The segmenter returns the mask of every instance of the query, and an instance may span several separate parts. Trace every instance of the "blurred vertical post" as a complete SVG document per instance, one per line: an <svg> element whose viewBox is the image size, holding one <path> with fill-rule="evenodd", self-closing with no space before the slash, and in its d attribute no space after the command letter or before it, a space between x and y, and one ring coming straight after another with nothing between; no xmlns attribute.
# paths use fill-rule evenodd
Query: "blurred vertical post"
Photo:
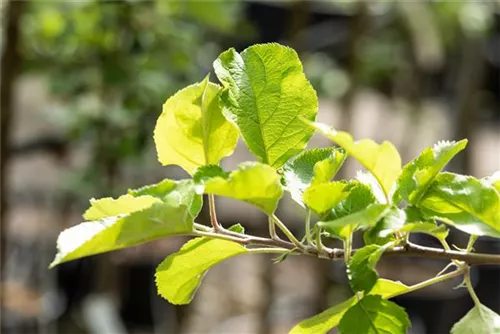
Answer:
<svg viewBox="0 0 500 334"><path fill-rule="evenodd" d="M341 112L340 129L346 131L350 131L351 124L352 112L351 112L353 100L359 85L360 67L360 58L359 56L360 46L363 36L367 30L369 25L369 15L366 1L361 0L356 2L354 14L350 21L349 27L347 59L346 69L350 76L350 85L343 97L341 101L342 108Z"/></svg>
<svg viewBox="0 0 500 334"><path fill-rule="evenodd" d="M306 28L309 20L309 9L310 5L308 1L300 0L291 3L290 10L290 17L287 32L287 39L291 42L291 46L300 54L304 47L304 43L303 38L300 38L301 34L299 33Z"/></svg>
<svg viewBox="0 0 500 334"><path fill-rule="evenodd" d="M3 32L2 45L0 89L1 128L0 141L1 148L0 171L0 231L1 243L0 282L3 278L6 258L7 226L5 220L8 207L6 177L6 168L8 164L9 156L9 142L13 113L13 93L14 83L17 76L21 61L21 57L19 53L19 46L20 20L26 3L23 1L9 1L4 3Z"/></svg>
<svg viewBox="0 0 500 334"><path fill-rule="evenodd" d="M474 113L479 108L479 92L483 80L484 68L484 61L482 55L484 45L483 40L480 36L469 36L464 38L457 91L458 99L458 116L455 136L457 139L468 138L470 147L474 139L472 129L474 122ZM465 150L461 154L457 156L457 167L461 173L470 174L472 171L471 150Z"/></svg>

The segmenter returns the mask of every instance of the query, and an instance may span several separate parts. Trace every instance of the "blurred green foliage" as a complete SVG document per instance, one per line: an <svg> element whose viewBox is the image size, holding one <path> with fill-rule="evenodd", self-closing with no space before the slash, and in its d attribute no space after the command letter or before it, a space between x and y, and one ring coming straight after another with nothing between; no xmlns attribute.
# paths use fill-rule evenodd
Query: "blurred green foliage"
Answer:
<svg viewBox="0 0 500 334"><path fill-rule="evenodd" d="M230 43L238 25L238 39L252 32L242 20L243 2L120 1L82 1L60 2L36 1L30 2L28 11L23 18L23 51L26 71L36 71L48 76L52 93L62 104L60 111L51 113L72 142L83 140L91 145L92 156L88 165L73 178L79 181L78 188L96 192L88 185L96 185L103 191L109 192L114 189L103 189L103 185L112 185L105 178L117 178L118 171L117 162L140 157L152 142L150 134L165 99L181 87L193 82L211 70L211 63L225 46L221 41Z"/></svg>
<svg viewBox="0 0 500 334"><path fill-rule="evenodd" d="M330 7L334 12L348 16L351 22L346 29L324 32L333 34L339 42L332 44L335 58L321 52L313 53L304 58L304 66L308 77L321 95L336 98L341 97L355 81L358 85L384 90L384 86L397 86L401 84L399 77L406 75L413 66L421 72L434 73L454 64L447 64L446 60L461 53L465 38L485 37L492 31L495 13L500 7L500 0L490 1L386 1L332 0L322 4ZM348 57L354 58L341 63L337 60ZM354 31L358 28L358 36Z"/></svg>

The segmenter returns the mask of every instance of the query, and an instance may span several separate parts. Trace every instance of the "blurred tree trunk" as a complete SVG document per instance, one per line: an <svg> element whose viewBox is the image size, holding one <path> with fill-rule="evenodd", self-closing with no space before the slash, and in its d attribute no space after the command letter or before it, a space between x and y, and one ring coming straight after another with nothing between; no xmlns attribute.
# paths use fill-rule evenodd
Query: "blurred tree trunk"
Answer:
<svg viewBox="0 0 500 334"><path fill-rule="evenodd" d="M271 318L272 307L275 297L274 284L273 284L275 273L273 265L268 256L261 256L262 266L264 267L262 281L263 279L263 285L264 291L263 295L265 299L262 304L262 306L259 311L259 317L260 323L259 334L269 334L273 333L273 322Z"/></svg>
<svg viewBox="0 0 500 334"><path fill-rule="evenodd" d="M369 27L369 15L367 5L365 1L359 1L356 5L356 12L350 21L349 30L349 34L346 69L350 76L350 85L348 89L341 100L341 112L340 129L344 131L350 131L352 120L352 106L355 95L360 85L360 73L361 75L360 57L359 53L362 40Z"/></svg>
<svg viewBox="0 0 500 334"><path fill-rule="evenodd" d="M308 1L300 0L292 3L290 9L290 16L289 23L287 31L287 38L290 42L292 47L300 54L304 49L304 42L302 38L300 32L307 28L308 23L309 19L309 8L310 4Z"/></svg>
<svg viewBox="0 0 500 334"><path fill-rule="evenodd" d="M396 80L394 89L399 92L399 95L405 98L410 103L410 114L406 124L405 136L401 145L401 151L403 155L408 154L415 138L415 133L414 129L418 128L422 114L422 88L424 84L425 75L419 65L417 54L419 45L413 35L419 33L414 26L408 23L410 15L413 15L409 8L415 4L400 3L399 6L399 14L397 24L406 40L408 41L405 45L405 53L408 57L408 66L404 66L401 70L400 76L400 80ZM423 4L416 4L419 6Z"/></svg>
<svg viewBox="0 0 500 334"><path fill-rule="evenodd" d="M479 93L483 81L485 65L482 54L484 47L483 39L477 36L465 36L462 51L462 58L459 71L457 92L458 100L458 113L454 139L460 139L467 138L469 141L469 147L473 146L474 137L472 132L475 119L474 114L480 106L479 101ZM471 162L471 149L463 151L455 160L457 164L456 169L460 172L466 174L472 173L473 160Z"/></svg>
<svg viewBox="0 0 500 334"><path fill-rule="evenodd" d="M359 1L356 5L356 11L350 21L349 28L347 58L346 69L350 76L350 86L344 95L341 100L341 115L339 129L346 131L350 131L352 124L352 109L355 96L360 86L361 65L360 62L360 48L363 38L369 27L369 16L367 3L363 1ZM317 276L317 293L314 297L314 313L318 313L323 311L329 306L328 293L331 287L332 283L330 276L331 269L331 265L322 261L315 261L314 263ZM345 178L345 169L340 169L337 178Z"/></svg>
<svg viewBox="0 0 500 334"><path fill-rule="evenodd" d="M9 150L9 142L12 125L13 112L13 90L15 81L21 62L21 56L19 53L19 44L20 20L26 3L22 1L10 1L5 4L3 23L3 39L1 63L0 94L1 126L0 142L1 148L0 171L0 208L1 264L0 271L3 276L5 267L6 255L7 233L7 225L5 221L8 205L6 178L6 168L10 157Z"/></svg>

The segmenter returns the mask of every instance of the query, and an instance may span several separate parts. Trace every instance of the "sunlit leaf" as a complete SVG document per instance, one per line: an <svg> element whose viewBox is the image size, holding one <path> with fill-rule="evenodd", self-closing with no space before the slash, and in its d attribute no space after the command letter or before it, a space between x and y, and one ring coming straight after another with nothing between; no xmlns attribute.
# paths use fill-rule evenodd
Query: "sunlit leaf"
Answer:
<svg viewBox="0 0 500 334"><path fill-rule="evenodd" d="M416 158L404 166L402 173L398 181L398 186L395 195L395 201L399 202L399 197L412 204L417 204L436 176L448 163L452 158L467 146L467 140L464 139L458 142L451 141L443 141L439 142L432 147L427 148Z"/></svg>
<svg viewBox="0 0 500 334"><path fill-rule="evenodd" d="M333 328L337 326L345 312L357 303L357 297L352 297L347 300L328 309L319 314L316 315L301 322L292 329L289 333L292 334L322 334L326 333ZM380 295L384 298L390 298L396 295L401 294L408 290L407 286L401 283L384 279L379 279L369 294Z"/></svg>
<svg viewBox="0 0 500 334"><path fill-rule="evenodd" d="M110 198L92 199L90 200L91 206L83 215L84 219L89 220L97 220L108 217L131 213L135 211L139 211L147 208L156 203L161 203L161 200L151 196L143 196L135 197L127 194L116 199Z"/></svg>
<svg viewBox="0 0 500 334"><path fill-rule="evenodd" d="M378 334L383 333L400 334L405 333L411 324L408 316L403 308L394 303L384 299L379 295L368 295L356 304L348 309L343 316L339 323L338 327L340 334Z"/></svg>
<svg viewBox="0 0 500 334"><path fill-rule="evenodd" d="M128 193L134 196L152 196L158 198L167 203L173 206L185 205L190 207L189 213L193 219L197 217L203 205L202 197L197 194L195 187L193 192L193 182L190 180L173 181L173 180L166 179L158 183L145 186L138 189L129 189Z"/></svg>
<svg viewBox="0 0 500 334"><path fill-rule="evenodd" d="M329 182L310 186L303 194L303 200L306 205L320 216L328 212L335 206L347 197L349 193L343 190L346 188L346 184L342 182Z"/></svg>
<svg viewBox="0 0 500 334"><path fill-rule="evenodd" d="M371 290L369 294L376 295L381 295L385 299L389 299L395 296L403 294L410 289L409 287L399 281L392 281L387 279L379 278L376 283Z"/></svg>
<svg viewBox="0 0 500 334"><path fill-rule="evenodd" d="M409 223L399 229L400 232L419 233L427 234L433 236L438 239L445 240L448 235L449 231L445 225L438 225L430 223Z"/></svg>
<svg viewBox="0 0 500 334"><path fill-rule="evenodd" d="M146 196L152 196L157 198L162 199L166 196L179 185L176 181L168 179L164 179L164 180L158 183L144 186L140 188L136 189L129 189L128 194L135 197Z"/></svg>
<svg viewBox="0 0 500 334"><path fill-rule="evenodd" d="M500 333L500 315L490 309L484 305L481 304L479 307L475 306L462 318L456 323L454 325L451 330L451 334L489 334Z"/></svg>
<svg viewBox="0 0 500 334"><path fill-rule="evenodd" d="M419 205L423 213L429 217L441 220L467 233L477 235L486 235L494 237L500 237L500 195L493 187L470 176L466 176L449 173L442 173L437 176L432 184L421 200Z"/></svg>
<svg viewBox="0 0 500 334"><path fill-rule="evenodd" d="M201 167L197 169L193 176L193 179L196 184L200 184L201 185L205 183L207 181L215 177L219 177L226 178L231 174L223 170L220 166L216 165L207 165Z"/></svg>
<svg viewBox="0 0 500 334"><path fill-rule="evenodd" d="M314 132L298 118L302 117L309 120L314 120L316 116L318 105L316 93L304 75L301 62L293 49L275 43L254 45L239 53L232 48L222 53L214 63L215 72L225 89L221 96L224 115L239 127L241 134L249 149L254 154L263 162L277 168L281 166L289 159L305 148L307 142Z"/></svg>
<svg viewBox="0 0 500 334"><path fill-rule="evenodd" d="M332 155L325 159L318 161L314 166L314 176L312 180L312 184L319 184L327 182L331 180L335 176L345 160L346 156L345 152L341 149L333 149Z"/></svg>
<svg viewBox="0 0 500 334"><path fill-rule="evenodd" d="M354 213L366 209L369 205L377 203L376 199L371 190L370 187L358 181L349 181L346 186L345 190L348 194L346 198L333 208L331 212L327 218L327 220L331 220L338 219L343 217Z"/></svg>
<svg viewBox="0 0 500 334"><path fill-rule="evenodd" d="M333 178L345 159L345 154L340 150L332 148L314 148L316 149L305 150L293 160L286 163L283 167L283 182L287 189L290 193L292 198L299 204L304 206L302 196L306 188L313 184L319 184L328 182Z"/></svg>
<svg viewBox="0 0 500 334"><path fill-rule="evenodd" d="M203 82L191 85L179 91L165 102L162 113L158 119L154 133L154 137L159 161L164 165L177 164L192 175L198 167L209 164L218 164L222 158L232 154L237 143L238 133L234 125L227 121L222 114L219 104L219 97L220 87L208 81L208 76Z"/></svg>
<svg viewBox="0 0 500 334"><path fill-rule="evenodd" d="M362 210L335 220L318 222L317 225L330 234L345 239L353 232L357 230L370 227L374 225L389 212L389 207L384 204L370 204L367 208Z"/></svg>
<svg viewBox="0 0 500 334"><path fill-rule="evenodd" d="M369 172L373 174L380 184L387 199L388 198L397 179L401 172L401 158L395 146L386 140L381 145L369 139L365 139L355 142L349 133L335 130L324 124L309 122L310 125L346 150L349 155L357 159Z"/></svg>
<svg viewBox="0 0 500 334"><path fill-rule="evenodd" d="M203 237L194 239L188 242L177 252L167 257L156 269L156 284L159 294L173 304L188 304L192 299L203 277L210 268L222 261L237 255L248 252L245 248L239 244L231 241Z"/></svg>
<svg viewBox="0 0 500 334"><path fill-rule="evenodd" d="M500 171L497 171L492 175L481 180L484 182L488 185L493 186L500 194Z"/></svg>
<svg viewBox="0 0 500 334"><path fill-rule="evenodd" d="M369 187L372 193L375 197L378 203L387 203L387 199L385 196L384 191L381 187L379 182L377 180L372 174L368 172L358 171L356 175L356 179L361 183Z"/></svg>
<svg viewBox="0 0 500 334"><path fill-rule="evenodd" d="M386 248L378 245L368 245L356 251L356 252L349 262L347 269L347 273L349 280L349 284L354 292L363 291L364 293L368 293L376 283L379 276L375 269L375 266L384 252Z"/></svg>
<svg viewBox="0 0 500 334"><path fill-rule="evenodd" d="M245 227L238 223L233 225L227 230L231 230L230 231L239 233L244 234L245 232Z"/></svg>
<svg viewBox="0 0 500 334"><path fill-rule="evenodd" d="M244 201L256 206L268 214L272 214L276 209L279 200L283 193L279 174L271 167L264 164L253 162L240 164L239 169L230 173L206 179L203 188L204 193L217 195Z"/></svg>
<svg viewBox="0 0 500 334"><path fill-rule="evenodd" d="M366 244L375 244L382 245L394 239L393 234L401 228L405 223L407 218L404 210L402 210L396 207L391 207L390 211L379 221L372 228L368 230L363 234L363 238Z"/></svg>
<svg viewBox="0 0 500 334"><path fill-rule="evenodd" d="M147 208L127 214L104 218L96 221L85 222L65 230L59 236L57 242L58 253L50 266L52 267L61 263L83 257L137 245L152 240L163 237L175 235L188 234L192 232L194 219L201 209L201 196L195 193L194 186L191 181L179 181L174 189L159 202Z"/></svg>

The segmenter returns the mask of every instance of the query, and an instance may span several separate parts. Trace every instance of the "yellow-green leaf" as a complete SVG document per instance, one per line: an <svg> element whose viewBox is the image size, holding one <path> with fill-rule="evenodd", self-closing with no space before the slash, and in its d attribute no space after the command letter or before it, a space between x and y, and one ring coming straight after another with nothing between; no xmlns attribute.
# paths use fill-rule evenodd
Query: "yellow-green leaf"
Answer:
<svg viewBox="0 0 500 334"><path fill-rule="evenodd" d="M282 181L293 200L303 207L303 192L312 184L316 185L329 182L337 172L344 161L346 156L342 149L328 148L312 148L314 149L305 150L292 160L287 162L283 167L283 176Z"/></svg>
<svg viewBox="0 0 500 334"><path fill-rule="evenodd" d="M219 93L221 89L218 85L208 82L208 77L202 82L191 85L181 90L167 100L163 106L163 111L158 119L154 132L154 137L159 161L164 165L177 164L192 175L198 167L209 164L218 164L222 158L232 154L237 143L238 133L234 125L227 121L222 114L219 104Z"/></svg>
<svg viewBox="0 0 500 334"><path fill-rule="evenodd" d="M362 210L342 217L338 219L323 222L323 221L318 222L317 225L332 235L336 236L343 239L347 238L351 233L359 229L367 228L374 225L390 211L390 207L385 204L372 204Z"/></svg>
<svg viewBox="0 0 500 334"><path fill-rule="evenodd" d="M200 195L196 194L192 180L176 181L175 187L158 202L147 208L129 213L103 218L96 221L85 222L67 229L60 233L57 242L58 251L54 260L50 266L52 267L61 263L84 257L137 245L162 237L192 233L194 220L201 209L202 199ZM156 186L166 184L162 182ZM150 190L154 189L153 185Z"/></svg>
<svg viewBox="0 0 500 334"><path fill-rule="evenodd" d="M275 169L267 165L255 162L248 162L240 165L239 169L228 174L213 177L205 179L203 189L204 193L227 197L247 202L258 207L267 214L272 214L276 209L278 202L282 195L283 191L279 176ZM203 176L198 175L197 178L203 179Z"/></svg>
<svg viewBox="0 0 500 334"><path fill-rule="evenodd" d="M388 199L393 187L401 172L401 159L399 153L392 143L385 141L380 145L370 139L365 139L358 141L354 141L352 136L348 132L337 131L321 123L307 122L314 128L345 149L347 153L357 159L367 170L373 174L380 184Z"/></svg>
<svg viewBox="0 0 500 334"><path fill-rule="evenodd" d="M394 201L399 202L401 198L412 204L416 205L427 190L436 176L449 162L452 158L467 146L467 140L464 139L458 142L451 141L441 141L437 143L432 147L427 148L416 158L404 166L402 173L398 180L398 185L397 190L394 195Z"/></svg>
<svg viewBox="0 0 500 334"><path fill-rule="evenodd" d="M351 288L354 292L362 291L367 294L375 285L379 277L375 267L377 263L387 247L384 247L376 245L367 245L357 250L353 257L351 258L347 268L347 274Z"/></svg>
<svg viewBox="0 0 500 334"><path fill-rule="evenodd" d="M237 243L230 241L218 239L212 239L203 237L194 239L188 242L177 252L167 257L156 269L156 283L159 295L166 299L173 304L188 304L192 299L203 277L210 268L222 261L237 255L242 254L247 252L246 248Z"/></svg>
<svg viewBox="0 0 500 334"><path fill-rule="evenodd" d="M445 225L438 225L431 223L410 223L405 225L399 230L400 232L421 233L430 235L440 240L445 240L448 235L449 231Z"/></svg>
<svg viewBox="0 0 500 334"><path fill-rule="evenodd" d="M346 311L351 307L355 305L358 301L356 297L352 297L347 300L328 309L319 314L316 315L301 322L292 329L288 334L321 334L326 333L331 329L337 326ZM384 279L379 279L369 293L371 295L380 295L384 298L387 299L403 293L408 290L407 286L401 283Z"/></svg>
<svg viewBox="0 0 500 334"><path fill-rule="evenodd" d="M467 176L450 173L440 173L434 180L432 184L422 198L419 204L422 213L431 218L441 220L467 233L477 235L487 235L493 237L500 237L500 194L494 187L471 176Z"/></svg>
<svg viewBox="0 0 500 334"><path fill-rule="evenodd" d="M411 325L408 315L403 308L392 302L384 299L379 295L368 295L360 300L358 303L350 307L345 313L339 323L338 327L340 334L379 334L383 333L400 334L404 334Z"/></svg>
<svg viewBox="0 0 500 334"><path fill-rule="evenodd" d="M348 196L349 192L344 191L346 187L346 184L341 182L329 182L310 186L306 189L303 195L303 200L306 205L312 210L320 216L321 216L329 211L343 200Z"/></svg>
<svg viewBox="0 0 500 334"><path fill-rule="evenodd" d="M135 197L128 194L115 199L112 198L90 199L91 206L83 215L84 219L91 221L122 214L126 214L145 209L156 203L161 203L161 200L151 196L143 196Z"/></svg>
<svg viewBox="0 0 500 334"><path fill-rule="evenodd" d="M225 88L221 95L224 115L238 126L242 136L250 151L258 157L260 161L276 168L280 167L289 159L303 150L313 133L312 129L302 122L299 116L312 121L316 118L318 103L316 93L306 78L299 58L296 52L291 48L274 43L254 45L239 53L232 48L222 53L214 63L214 69L217 76Z"/></svg>
<svg viewBox="0 0 500 334"><path fill-rule="evenodd" d="M451 330L451 334L496 334L500 333L500 316L495 312L484 305L480 304L475 306L461 319L456 323L454 325Z"/></svg>
<svg viewBox="0 0 500 334"><path fill-rule="evenodd" d="M492 175L481 180L486 183L485 184L493 186L500 194L500 171L497 171Z"/></svg>

